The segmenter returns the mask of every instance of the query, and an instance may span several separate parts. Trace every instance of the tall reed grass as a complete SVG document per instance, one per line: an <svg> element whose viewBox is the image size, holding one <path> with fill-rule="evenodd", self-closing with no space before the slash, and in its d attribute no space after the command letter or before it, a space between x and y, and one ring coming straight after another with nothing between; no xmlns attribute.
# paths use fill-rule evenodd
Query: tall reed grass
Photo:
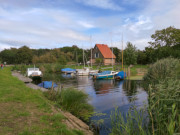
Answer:
<svg viewBox="0 0 180 135"><path fill-rule="evenodd" d="M180 113L179 115L180 109L180 82L179 78L180 74L180 61L177 59L170 58L166 58L158 61L152 65L149 68L147 73L144 78L145 82L149 87L148 88L148 104L149 104L147 109L148 113L148 121L146 121L148 125L143 126L143 122L142 118L145 118L145 113L142 113L142 111L134 110L133 113L130 109L127 115L123 116L119 110L115 109L115 110L111 115L112 127L112 134L137 135L135 134L141 135L145 135L149 134L156 135L173 135L180 134Z"/></svg>
<svg viewBox="0 0 180 135"><path fill-rule="evenodd" d="M135 106L129 110L127 114L122 114L120 109L117 106L114 111L111 112L111 117L110 115L112 128L111 131L111 135L145 135L150 134L148 130L148 124L147 112L146 108L142 108L138 110Z"/></svg>

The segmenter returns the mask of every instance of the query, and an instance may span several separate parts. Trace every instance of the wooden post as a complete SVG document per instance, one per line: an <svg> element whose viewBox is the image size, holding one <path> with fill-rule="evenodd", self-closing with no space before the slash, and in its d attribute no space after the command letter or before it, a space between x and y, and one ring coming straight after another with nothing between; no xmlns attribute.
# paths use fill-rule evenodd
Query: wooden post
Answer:
<svg viewBox="0 0 180 135"><path fill-rule="evenodd" d="M128 67L128 76L129 78L131 74L130 73L130 67Z"/></svg>

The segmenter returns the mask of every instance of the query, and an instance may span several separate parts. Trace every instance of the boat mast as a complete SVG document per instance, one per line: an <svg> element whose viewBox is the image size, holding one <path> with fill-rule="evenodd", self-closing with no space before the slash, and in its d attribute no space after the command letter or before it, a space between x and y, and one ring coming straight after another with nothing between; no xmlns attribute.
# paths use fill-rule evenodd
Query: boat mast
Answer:
<svg viewBox="0 0 180 135"><path fill-rule="evenodd" d="M112 69L113 67L113 52L112 39L112 33L110 33L111 35L111 41L112 53Z"/></svg>
<svg viewBox="0 0 180 135"><path fill-rule="evenodd" d="M92 67L92 36L90 36L91 49L91 69Z"/></svg>
<svg viewBox="0 0 180 135"><path fill-rule="evenodd" d="M123 32L122 34L122 71L123 69Z"/></svg>
<svg viewBox="0 0 180 135"><path fill-rule="evenodd" d="M83 58L84 68L85 66L84 55L84 48L83 50Z"/></svg>

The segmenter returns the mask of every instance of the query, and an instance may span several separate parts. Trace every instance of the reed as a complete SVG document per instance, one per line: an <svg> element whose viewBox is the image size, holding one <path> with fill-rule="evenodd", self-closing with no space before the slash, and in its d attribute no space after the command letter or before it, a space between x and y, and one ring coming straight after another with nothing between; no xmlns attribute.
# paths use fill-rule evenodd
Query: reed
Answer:
<svg viewBox="0 0 180 135"><path fill-rule="evenodd" d="M138 110L136 107L129 109L127 114L122 114L120 109L116 107L114 111L111 112L111 117L110 115L112 128L111 131L111 135L118 135L146 135L150 134L147 127L148 127L147 122L148 124L148 120L146 116L147 114L147 112L145 108L142 108Z"/></svg>
<svg viewBox="0 0 180 135"><path fill-rule="evenodd" d="M121 113L116 107L115 111L111 114L112 128L112 134L122 134L129 135L133 134L145 135L149 134L156 135L170 135L179 134L180 132L180 113L179 115L180 109L180 79L179 81L180 73L180 63L178 59L168 58L166 58L158 61L152 65L149 68L147 73L144 78L145 82L149 87L148 88L148 102L149 104L147 108L148 116L147 115L149 121L150 122L146 121L148 125L143 125L143 120L141 119L146 117L146 113L144 113L141 111L136 110L130 111L130 109L124 117Z"/></svg>

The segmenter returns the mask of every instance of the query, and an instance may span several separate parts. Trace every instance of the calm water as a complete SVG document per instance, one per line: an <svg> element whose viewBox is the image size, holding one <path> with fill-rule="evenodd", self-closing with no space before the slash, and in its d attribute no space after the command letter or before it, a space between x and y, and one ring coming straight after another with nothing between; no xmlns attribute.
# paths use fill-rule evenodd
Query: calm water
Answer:
<svg viewBox="0 0 180 135"><path fill-rule="evenodd" d="M96 121L104 118L104 122L101 126L100 131L100 135L105 135L109 133L110 132L109 130L111 127L110 115L114 108L118 106L123 113L127 113L127 112L130 107L130 106L135 105L138 107L143 107L144 103L147 104L147 94L141 86L141 81L132 81L126 80L122 81L106 80L94 80L93 81L91 77L74 77L58 74L47 74L43 76L43 81L46 80L53 80L57 83L61 84L65 87L74 87L82 90L86 92L89 96L89 103L94 106L95 111L100 113L104 113L107 115L99 116L95 116L91 117L91 121Z"/></svg>

